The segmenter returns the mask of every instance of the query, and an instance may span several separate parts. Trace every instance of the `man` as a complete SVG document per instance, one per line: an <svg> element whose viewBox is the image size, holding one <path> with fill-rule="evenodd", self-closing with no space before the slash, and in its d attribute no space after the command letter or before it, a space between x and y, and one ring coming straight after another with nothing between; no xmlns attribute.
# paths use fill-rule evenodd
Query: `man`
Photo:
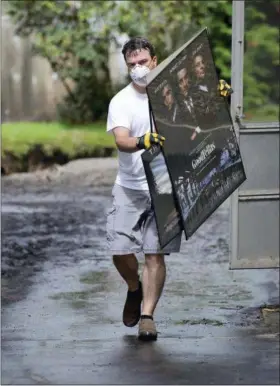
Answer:
<svg viewBox="0 0 280 386"><path fill-rule="evenodd" d="M113 204L108 213L107 224L107 237L108 245L113 254L113 261L116 268L127 284L128 288L126 300L123 311L123 323L128 327L134 327L140 320L138 336L140 340L157 340L157 332L153 317L156 306L159 300L164 286L166 271L164 255L180 251L181 235L176 238L162 250L160 248L154 213L151 207L151 200L141 157L142 152L153 144L163 145L165 138L155 133L150 133L150 121L148 99L146 92L146 76L157 64L157 59L154 48L150 42L143 38L132 38L124 46L122 51L132 82L114 96L109 105L107 124L107 131L113 133L118 150L119 166L118 172L112 193L113 197ZM138 263L135 253L144 252L145 261L141 283L138 273ZM158 169L162 168L163 158L159 157ZM141 304L143 300L142 310Z"/></svg>
<svg viewBox="0 0 280 386"><path fill-rule="evenodd" d="M196 80L195 84L198 89L204 92L209 92L210 90L209 83L209 79L207 79L206 72L206 66L205 61L202 55L200 54L199 54L194 57L193 62L193 70ZM231 88L223 79L219 80L219 86L218 88L220 92L220 96L228 97L233 91Z"/></svg>
<svg viewBox="0 0 280 386"><path fill-rule="evenodd" d="M180 252L181 235L173 240L164 250L160 248L154 213L151 207L151 200L141 157L142 152L154 143L163 144L164 138L157 134L150 132L150 120L145 78L149 71L156 67L157 63L154 47L144 38L133 38L125 44L122 51L132 82L113 97L109 106L107 125L107 131L113 133L118 150L119 168L112 194L113 194L113 204L108 214L107 223L107 235L108 245L113 254L113 261L117 270L126 282L128 286L127 296L123 312L123 323L129 327L135 326L140 320L138 336L140 340L157 340L157 332L153 317L155 309L161 295L165 280L166 270L164 258L165 253ZM145 260L143 274L141 283L138 274L138 262L135 254L144 252ZM164 162L159 158L159 163ZM159 169L163 166L159 164ZM143 305L141 310L142 299Z"/></svg>
<svg viewBox="0 0 280 386"><path fill-rule="evenodd" d="M198 113L207 114L209 113L209 108L214 107L210 105L214 104L213 96L213 91L216 97L218 95L217 90L213 87L211 87L211 83L209 78L209 74L206 74L206 65L203 57L201 54L197 54L193 59L192 66L195 79L192 90L197 103L197 107ZM215 116L211 116L210 120L215 118ZM204 108L203 110L202 105Z"/></svg>
<svg viewBox="0 0 280 386"><path fill-rule="evenodd" d="M229 85L223 80L219 81L219 88L220 93L217 92L216 87L213 82L215 82L215 74L207 73L205 61L203 55L200 53L194 56L192 64L193 72L195 80L192 90L194 96L196 107L197 119L200 123L200 127L206 130L222 124L228 121L228 116L223 107L223 103L220 96L228 96L232 91Z"/></svg>
<svg viewBox="0 0 280 386"><path fill-rule="evenodd" d="M191 140L195 139L197 134L201 131L196 118L194 102L190 94L190 81L188 71L184 62L178 69L176 74L177 78L177 82L181 97L181 101L180 106L183 111L184 111L185 121L194 126L195 128L191 136Z"/></svg>
<svg viewBox="0 0 280 386"><path fill-rule="evenodd" d="M199 54L195 56L193 60L193 66L194 72L196 79L196 84L199 89L205 92L207 92L209 91L207 83L205 77L206 74L205 69L205 63L202 55L200 54Z"/></svg>
<svg viewBox="0 0 280 386"><path fill-rule="evenodd" d="M174 99L173 93L170 85L168 83L163 87L162 92L163 102L166 107L165 116L167 120L173 123L177 122L176 121L178 107Z"/></svg>

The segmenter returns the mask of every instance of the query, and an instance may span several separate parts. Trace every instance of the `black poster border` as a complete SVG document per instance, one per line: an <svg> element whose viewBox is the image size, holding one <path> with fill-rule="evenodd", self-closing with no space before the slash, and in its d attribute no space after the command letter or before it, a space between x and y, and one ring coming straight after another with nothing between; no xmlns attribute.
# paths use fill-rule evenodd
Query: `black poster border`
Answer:
<svg viewBox="0 0 280 386"><path fill-rule="evenodd" d="M182 217L180 211L179 204L177 200L173 185L164 155L163 155L168 173L170 182L172 186L172 191L173 191L172 195L174 206L174 208L179 216L179 228L177 232L174 236L170 238L166 241L162 238L161 229L157 212L155 209L156 205L155 203L155 199L154 195L150 192L151 196L152 209L154 210L156 223L161 249L163 249L173 241L177 237L181 234L184 229L182 222ZM148 184L151 177L152 172L150 166L150 164L156 156L162 153L162 148L158 145L154 145L147 150L141 155L144 169L147 177ZM152 125L152 120L151 123Z"/></svg>
<svg viewBox="0 0 280 386"><path fill-rule="evenodd" d="M169 176L170 181L172 186L174 203L174 206L177 210L179 214L180 218L181 230L185 232L184 233L187 240L188 238L185 230L184 223L184 219L182 214L177 196L175 187L173 179L171 177L170 170L167 162L167 158L164 151L164 145L163 145L160 150L162 152L165 162ZM149 102L149 112L150 116L151 132L153 132L153 121L155 122L153 113L150 101L149 95L148 94ZM155 217L157 218L156 214ZM159 232L159 227L158 230Z"/></svg>

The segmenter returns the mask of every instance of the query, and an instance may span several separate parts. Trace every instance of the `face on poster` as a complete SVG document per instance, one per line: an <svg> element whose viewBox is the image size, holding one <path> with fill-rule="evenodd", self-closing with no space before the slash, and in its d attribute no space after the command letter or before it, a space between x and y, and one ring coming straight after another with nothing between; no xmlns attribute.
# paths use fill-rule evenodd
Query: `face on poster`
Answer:
<svg viewBox="0 0 280 386"><path fill-rule="evenodd" d="M232 122L227 101L219 95L217 73L207 32L203 31L200 35L181 51L148 86L147 90L157 131L166 138L163 150L178 204L186 236L189 237L246 178L235 133L233 129Z"/></svg>

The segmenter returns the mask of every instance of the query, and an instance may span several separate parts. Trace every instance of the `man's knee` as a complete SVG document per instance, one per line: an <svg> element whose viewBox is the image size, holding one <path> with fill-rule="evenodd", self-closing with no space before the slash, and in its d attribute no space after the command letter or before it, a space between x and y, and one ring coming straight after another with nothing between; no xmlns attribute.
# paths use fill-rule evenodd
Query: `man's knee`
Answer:
<svg viewBox="0 0 280 386"><path fill-rule="evenodd" d="M134 258L135 258L135 255L133 254L128 254L124 255L113 255L113 260L114 264L129 260L129 259Z"/></svg>
<svg viewBox="0 0 280 386"><path fill-rule="evenodd" d="M165 254L146 254L145 257L145 263L149 266L154 266L163 265L165 264L164 255Z"/></svg>

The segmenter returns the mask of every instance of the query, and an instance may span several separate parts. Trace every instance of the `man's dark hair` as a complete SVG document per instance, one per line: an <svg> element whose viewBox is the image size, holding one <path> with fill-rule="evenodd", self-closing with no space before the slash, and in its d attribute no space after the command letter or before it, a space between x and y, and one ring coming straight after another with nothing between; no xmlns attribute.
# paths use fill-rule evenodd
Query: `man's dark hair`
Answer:
<svg viewBox="0 0 280 386"><path fill-rule="evenodd" d="M181 63L180 64L176 69L176 74L177 76L178 72L184 69L186 69L187 73L189 73L188 66L187 68L187 64L185 61Z"/></svg>
<svg viewBox="0 0 280 386"><path fill-rule="evenodd" d="M133 38L132 38L125 43L123 47L122 52L123 55L125 60L127 55L136 50L139 50L144 49L149 51L152 58L153 57L155 56L155 50L153 45L146 39L142 37L135 37Z"/></svg>

